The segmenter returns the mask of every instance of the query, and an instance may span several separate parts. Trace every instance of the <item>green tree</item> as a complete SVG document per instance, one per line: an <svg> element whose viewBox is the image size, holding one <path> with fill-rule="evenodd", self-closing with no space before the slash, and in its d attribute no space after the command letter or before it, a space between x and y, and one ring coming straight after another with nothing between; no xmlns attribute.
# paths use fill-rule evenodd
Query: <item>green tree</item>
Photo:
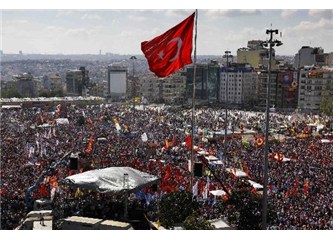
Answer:
<svg viewBox="0 0 333 240"><path fill-rule="evenodd" d="M193 211L186 219L184 222L184 226L186 230L212 230L216 227L215 226L211 225L212 224L208 221L199 216L199 214L195 211Z"/></svg>
<svg viewBox="0 0 333 240"><path fill-rule="evenodd" d="M333 111L333 93L331 85L327 84L323 87L323 89L321 97L320 108L320 112L325 114L328 115L332 115Z"/></svg>
<svg viewBox="0 0 333 240"><path fill-rule="evenodd" d="M191 214L193 210L198 210L198 204L196 201L192 201L192 193L184 191L175 191L177 192L172 192L165 195L163 197L160 204L160 221L163 226L168 229L173 228L176 224L184 222L187 217Z"/></svg>
<svg viewBox="0 0 333 240"><path fill-rule="evenodd" d="M46 90L42 90L39 92L39 96L42 97L50 97L50 92Z"/></svg>
<svg viewBox="0 0 333 240"><path fill-rule="evenodd" d="M262 199L261 195L251 192L251 187L246 183L242 183L241 185L237 186L230 197L226 203L227 218L229 222L235 224L237 227L237 229L244 230L251 230L262 229ZM273 222L276 218L276 213L269 204L268 209L268 214L267 218L268 222Z"/></svg>
<svg viewBox="0 0 333 240"><path fill-rule="evenodd" d="M16 90L18 89L14 89L13 88L9 89L1 89L1 97L4 98L11 98L15 97L18 98L22 98L22 95Z"/></svg>

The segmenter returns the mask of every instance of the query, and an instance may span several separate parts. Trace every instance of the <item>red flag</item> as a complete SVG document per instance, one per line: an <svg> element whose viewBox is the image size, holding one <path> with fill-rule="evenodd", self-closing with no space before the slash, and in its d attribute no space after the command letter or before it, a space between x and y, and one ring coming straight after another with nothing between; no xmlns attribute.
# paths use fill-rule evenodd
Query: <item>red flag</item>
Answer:
<svg viewBox="0 0 333 240"><path fill-rule="evenodd" d="M191 55L192 49L193 27L194 23L194 19L195 13L193 14L177 25L164 33L162 35L158 36L151 40L142 42L141 45L141 49L147 59L149 66L150 70L155 73L159 77L165 77L176 71L186 65L192 63Z"/></svg>
<svg viewBox="0 0 333 240"><path fill-rule="evenodd" d="M303 192L304 194L308 194L309 190L309 187L310 183L309 179L306 179L304 182L303 188Z"/></svg>
<svg viewBox="0 0 333 240"><path fill-rule="evenodd" d="M191 140L192 142L191 137L189 134L187 137L186 135L185 142L186 140L186 145L188 149L191 149Z"/></svg>

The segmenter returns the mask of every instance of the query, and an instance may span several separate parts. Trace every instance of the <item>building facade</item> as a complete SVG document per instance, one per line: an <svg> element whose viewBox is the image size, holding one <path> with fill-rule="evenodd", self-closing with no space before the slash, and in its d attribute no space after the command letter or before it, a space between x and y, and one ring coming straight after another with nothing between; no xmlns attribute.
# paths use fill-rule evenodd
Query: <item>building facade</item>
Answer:
<svg viewBox="0 0 333 240"><path fill-rule="evenodd" d="M299 93L298 100L298 108L302 110L309 111L320 111L321 105L325 102L326 98L330 97L331 89L333 89L333 68L317 68L315 69L302 69L300 72ZM327 95L325 94L330 93Z"/></svg>
<svg viewBox="0 0 333 240"><path fill-rule="evenodd" d="M252 41L248 41L248 44L246 48L239 48L237 51L237 63L244 64L249 64L254 68L267 68L269 64L269 49L263 48L262 43L264 42L260 40L250 40ZM272 49L272 69L276 69L275 51L276 50Z"/></svg>
<svg viewBox="0 0 333 240"><path fill-rule="evenodd" d="M184 102L185 100L186 80L186 74L183 73L185 72L176 72L176 73L171 75L171 76L161 79L161 96L163 100L163 102L170 104L179 104Z"/></svg>
<svg viewBox="0 0 333 240"><path fill-rule="evenodd" d="M62 81L61 76L58 74L51 74L43 77L43 85L44 89L53 92L63 92L64 87Z"/></svg>
<svg viewBox="0 0 333 240"><path fill-rule="evenodd" d="M264 109L266 108L267 91L269 76L268 71L262 71L258 73L258 78L257 103L256 103L259 108ZM278 96L281 96L282 92L281 85L281 83L279 87L278 75L278 71L273 71L271 72L270 91L269 95L270 97L270 107L276 107L277 105L278 99L277 101Z"/></svg>
<svg viewBox="0 0 333 240"><path fill-rule="evenodd" d="M120 63L115 63L108 66L107 76L108 86L108 97L112 99L113 101L117 101L127 96L128 75L128 68Z"/></svg>
<svg viewBox="0 0 333 240"><path fill-rule="evenodd" d="M258 76L257 74L250 65L240 64L233 64L232 66L226 67L222 67L220 73L220 89L219 93L220 97L219 97L221 102L225 103L227 99L228 104L245 105L253 105L256 97L255 95L256 91L256 85ZM228 82L228 89L226 93L227 80ZM228 96L228 99L225 97Z"/></svg>
<svg viewBox="0 0 333 240"><path fill-rule="evenodd" d="M82 94L82 89L83 81L82 83L83 78L82 71L77 69L73 70L67 70L66 73L66 85L67 95L72 96L81 96Z"/></svg>
<svg viewBox="0 0 333 240"><path fill-rule="evenodd" d="M107 97L108 95L108 90L107 85L108 87L108 82L106 81L98 81L98 82L91 84L90 88L88 89L90 90L89 92L91 96Z"/></svg>
<svg viewBox="0 0 333 240"><path fill-rule="evenodd" d="M318 47L302 46L302 47L295 56L294 61L294 67L297 68L301 68L305 66L317 65L320 66L327 65L329 54L324 54L324 50L322 48Z"/></svg>
<svg viewBox="0 0 333 240"><path fill-rule="evenodd" d="M133 98L140 96L140 81L139 77L135 76L128 76L127 93L128 97L132 99Z"/></svg>
<svg viewBox="0 0 333 240"><path fill-rule="evenodd" d="M298 79L298 71L290 69L280 69L278 73L278 83L277 87L282 89L281 90L281 95L277 97L276 106L277 108L286 109L296 109L298 104L298 86L299 88Z"/></svg>
<svg viewBox="0 0 333 240"><path fill-rule="evenodd" d="M38 95L38 91L36 82L34 79L33 75L30 73L21 73L23 74L15 75L13 76L13 80L16 81L16 88L19 94L23 97L37 97Z"/></svg>
<svg viewBox="0 0 333 240"><path fill-rule="evenodd" d="M162 93L161 95L162 89L162 78L158 78L157 76L153 75L148 75L150 76L141 77L139 80L140 84L140 89L139 91L141 96L144 96L148 101L149 102L163 102Z"/></svg>
<svg viewBox="0 0 333 240"><path fill-rule="evenodd" d="M215 61L211 61L210 63L206 64L197 64L196 69L195 93L195 98L198 103L216 103L220 101L219 96L219 92L220 84L219 80L220 78L219 73L220 75L220 68L219 64ZM188 100L188 102L192 102L193 92L193 73L194 69L192 65L186 69L186 97Z"/></svg>

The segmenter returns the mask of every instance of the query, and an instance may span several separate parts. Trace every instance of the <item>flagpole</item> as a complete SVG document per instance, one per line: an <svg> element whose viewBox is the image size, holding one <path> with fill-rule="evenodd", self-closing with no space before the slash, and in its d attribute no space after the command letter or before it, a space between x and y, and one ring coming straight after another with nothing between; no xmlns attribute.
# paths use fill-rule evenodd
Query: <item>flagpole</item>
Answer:
<svg viewBox="0 0 333 240"><path fill-rule="evenodd" d="M194 64L193 75L193 80L192 99L192 119L191 126L192 124L191 139L191 168L190 191L194 190L193 189L194 168L194 136L195 116L195 92L196 72L196 57L197 37L197 25L198 11L196 8L195 15L195 26L194 45L194 59L193 66Z"/></svg>

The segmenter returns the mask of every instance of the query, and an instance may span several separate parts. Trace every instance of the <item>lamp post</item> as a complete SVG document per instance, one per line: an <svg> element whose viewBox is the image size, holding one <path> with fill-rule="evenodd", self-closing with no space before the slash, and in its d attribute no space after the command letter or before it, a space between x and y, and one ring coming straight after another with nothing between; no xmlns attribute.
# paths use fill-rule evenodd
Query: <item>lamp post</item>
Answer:
<svg viewBox="0 0 333 240"><path fill-rule="evenodd" d="M224 54L223 58L226 58L227 62L226 67L226 82L225 87L226 85L225 94L225 124L224 131L225 129L224 144L224 157L225 163L227 160L227 129L228 123L227 119L228 109L228 75L229 61L229 57L231 57L233 56L229 54L232 52L228 51L225 51L225 56Z"/></svg>
<svg viewBox="0 0 333 240"><path fill-rule="evenodd" d="M278 40L273 40L273 33L278 34L278 30L267 29L265 33L270 35L270 39L262 43L263 47L268 47L269 45L269 65L268 72L269 72L267 84L266 106L266 115L265 136L265 148L264 169L264 176L263 203L262 225L262 227L263 231L267 229L267 219L268 197L267 193L268 187L268 156L269 144L268 140L269 130L269 120L270 98L270 86L271 78L272 56L272 50L274 46L281 46L282 42Z"/></svg>
<svg viewBox="0 0 333 240"><path fill-rule="evenodd" d="M132 60L132 64L133 68L131 69L133 69L132 74L132 94L134 98L133 101L133 111L135 111L135 106L136 90L135 74L135 63L134 65L136 58L137 60L136 56L131 56L130 59Z"/></svg>

